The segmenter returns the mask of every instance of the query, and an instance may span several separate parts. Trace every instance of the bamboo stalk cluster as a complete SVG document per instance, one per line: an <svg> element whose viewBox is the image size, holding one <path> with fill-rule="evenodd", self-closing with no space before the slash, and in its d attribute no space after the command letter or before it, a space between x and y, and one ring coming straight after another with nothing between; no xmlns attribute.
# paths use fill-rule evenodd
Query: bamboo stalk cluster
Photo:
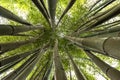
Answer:
<svg viewBox="0 0 120 80"><path fill-rule="evenodd" d="M111 80L119 80L120 78L120 71L112 67L96 56L93 54L96 53L101 54L106 56L120 60L120 32L120 25L119 27L120 20L105 24L103 24L112 18L113 18L119 15L120 11L120 4L118 4L103 12L99 12L103 9L112 4L116 0L107 0L99 5L98 4L103 0L98 0L88 11L81 19L85 17L85 15L88 19L83 21L74 32L69 35L64 35L64 40L68 42L69 43L74 43L71 45L75 45L84 51L89 58L108 76ZM5 76L0 80L24 80L31 74L30 80L47 80L49 79L51 74L52 74L52 79L55 80L66 80L68 79L63 65L62 62L60 54L59 49L60 40L56 37L51 39L49 39L48 42L41 46L35 49L31 50L27 52L20 53L6 58L0 59L0 73L2 73L11 68L15 65L19 63L23 60L26 59L26 60L23 64L6 76ZM10 11L0 6L0 16L12 20L21 24L22 25L12 25L0 24L0 36L7 35L11 36L14 35L29 31L40 30L45 30L45 27L41 25L34 25L24 20L16 15ZM56 25L55 21L56 23L55 15L56 17L56 9L58 0L49 0L47 1L48 9L46 6L43 0L32 0L32 1L39 10L46 20L50 27L52 32L56 33L56 30L60 23L62 19L65 15L72 7L75 4L76 0L70 0L66 8L63 12L58 21ZM45 38L42 36L38 36L40 37L33 37L27 40L14 42L4 43L0 43L0 54L4 54L5 53L16 49L24 45L30 44L35 42L41 38ZM78 80L87 80L87 78L80 68L79 69L77 65L69 51L69 46L68 44L63 48L65 48L64 50L71 64L76 76ZM52 55L50 54L49 58L45 63L43 60L44 64L45 65L41 65L40 62L42 62L42 59L50 48L50 51L52 48ZM48 34L44 31L43 34ZM34 71L32 70L36 67Z"/></svg>

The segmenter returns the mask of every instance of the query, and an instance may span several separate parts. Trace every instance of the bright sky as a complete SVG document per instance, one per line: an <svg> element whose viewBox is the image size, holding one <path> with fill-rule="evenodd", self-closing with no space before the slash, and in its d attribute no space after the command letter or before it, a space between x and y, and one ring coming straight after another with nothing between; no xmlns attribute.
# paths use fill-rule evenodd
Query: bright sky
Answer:
<svg viewBox="0 0 120 80"><path fill-rule="evenodd" d="M106 80L102 75L98 74L95 75L96 79L97 80Z"/></svg>

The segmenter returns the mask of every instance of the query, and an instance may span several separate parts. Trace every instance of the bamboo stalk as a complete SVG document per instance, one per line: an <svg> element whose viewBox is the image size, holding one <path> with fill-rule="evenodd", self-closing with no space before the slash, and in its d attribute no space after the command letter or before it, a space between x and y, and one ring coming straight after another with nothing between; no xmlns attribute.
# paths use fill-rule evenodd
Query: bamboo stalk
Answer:
<svg viewBox="0 0 120 80"><path fill-rule="evenodd" d="M30 31L30 30L43 29L42 25L34 26L30 26L20 25L16 26L10 25L0 25L0 35L12 35L22 32Z"/></svg>
<svg viewBox="0 0 120 80"><path fill-rule="evenodd" d="M89 51L85 51L86 53L93 61L106 75L112 80L119 80L120 78L119 73L120 75L120 71L119 71L116 69L107 64L100 59Z"/></svg>
<svg viewBox="0 0 120 80"><path fill-rule="evenodd" d="M0 12L1 10L0 15L1 16L11 20L18 22L22 24L28 25L32 25L31 24L17 16L17 15L14 14L10 11L6 9L1 6L0 7Z"/></svg>
<svg viewBox="0 0 120 80"><path fill-rule="evenodd" d="M67 80L64 70L62 64L60 60L60 57L58 53L58 40L56 39L54 47L53 55L53 59L55 70L55 80Z"/></svg>

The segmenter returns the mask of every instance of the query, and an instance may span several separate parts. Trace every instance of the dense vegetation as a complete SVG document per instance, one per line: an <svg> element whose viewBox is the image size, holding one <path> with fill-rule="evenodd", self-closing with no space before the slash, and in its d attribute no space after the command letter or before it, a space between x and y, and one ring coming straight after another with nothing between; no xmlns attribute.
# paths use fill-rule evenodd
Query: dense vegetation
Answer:
<svg viewBox="0 0 120 80"><path fill-rule="evenodd" d="M119 16L120 10L120 0L0 0L0 58L0 80L78 80L119 80L120 78L119 73L120 75L120 60L119 62L120 57L119 53L120 45L120 20Z"/></svg>

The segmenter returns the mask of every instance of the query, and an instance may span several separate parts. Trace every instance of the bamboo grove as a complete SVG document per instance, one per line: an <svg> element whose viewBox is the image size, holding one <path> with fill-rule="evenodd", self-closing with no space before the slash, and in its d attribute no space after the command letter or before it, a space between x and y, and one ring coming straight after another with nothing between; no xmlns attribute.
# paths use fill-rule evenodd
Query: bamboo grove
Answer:
<svg viewBox="0 0 120 80"><path fill-rule="evenodd" d="M88 7L83 6L87 1L87 0L30 0L26 0L25 3L31 6L34 6L34 10L32 16L37 13L37 9L42 18L38 16L40 15L36 15L36 20L41 19L41 21L34 23L30 22L21 17L16 15L16 13L0 5L0 16L11 22L7 24L5 23L0 24L0 40L4 42L0 42L0 80L96 80L94 75L93 77L85 71L88 68L83 66L88 65L92 67L107 80L120 80L120 72L118 68L113 67L109 64L102 58L99 57L99 55L108 58L120 61L120 56L120 19L114 19L119 16L120 12L120 0L95 0L94 4ZM11 37L14 39L9 41L4 41L4 37L6 39ZM76 11L80 10L81 14ZM71 16L75 14L79 16ZM85 57L79 57L79 55L83 56ZM74 7L77 5L76 10ZM88 0L89 2L93 0ZM84 2L82 5L82 1ZM26 2L29 1L29 3ZM15 41L14 38L15 36Z"/></svg>

